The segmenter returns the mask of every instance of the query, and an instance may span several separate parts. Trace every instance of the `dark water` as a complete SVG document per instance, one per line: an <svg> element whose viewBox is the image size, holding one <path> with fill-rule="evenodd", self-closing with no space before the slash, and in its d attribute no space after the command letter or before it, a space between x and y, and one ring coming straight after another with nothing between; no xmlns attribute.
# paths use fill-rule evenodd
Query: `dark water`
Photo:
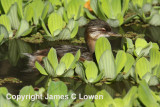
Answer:
<svg viewBox="0 0 160 107"><path fill-rule="evenodd" d="M15 40L10 40L2 45L1 47L0 45L0 79L8 78L9 77L13 77L18 79L23 82L21 83L9 83L7 82L0 85L0 87L7 87L10 93L14 94L18 94L20 89L25 86L27 85L31 85L34 87L40 87L45 86L45 82L47 81L47 77L42 77L37 70L30 69L27 64L28 64L28 58L22 55L22 53L32 53L36 51L36 50L43 49L51 47L54 47L55 43L57 45L70 44L70 41L54 42L47 42L49 41L39 44L35 44L27 43L19 39L13 39ZM61 80L69 83L68 86L69 89L72 90L78 94L78 93L87 94L96 94L98 90L99 91L103 89L107 90L113 97L117 96L121 96L125 95L132 86L132 84L126 80L120 82L116 82L109 85L105 84L101 86L95 86L90 84L86 84L70 78L62 78ZM155 42L160 43L160 27L149 27L145 28L134 26L130 26L132 27L126 27L114 29L115 32L125 32L132 31L138 33L147 35L145 37L147 41L151 41ZM121 47L121 38L111 38L110 40L112 47L112 49L120 49ZM81 30L83 31L79 33L78 37L82 36L83 34L84 29ZM153 87L152 88L153 90L157 90L157 88ZM32 71L30 72L25 72L27 71ZM76 45L80 45L78 44L73 44Z"/></svg>

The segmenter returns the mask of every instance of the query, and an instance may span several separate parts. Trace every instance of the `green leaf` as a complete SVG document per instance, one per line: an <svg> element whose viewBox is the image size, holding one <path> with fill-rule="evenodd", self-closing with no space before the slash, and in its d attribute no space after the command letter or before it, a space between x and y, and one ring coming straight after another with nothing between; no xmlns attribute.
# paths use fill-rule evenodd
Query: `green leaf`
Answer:
<svg viewBox="0 0 160 107"><path fill-rule="evenodd" d="M34 95L35 94L34 90L32 86L27 86L23 87L20 91L19 95L23 96L22 95L24 96L25 94L25 96L31 94L29 95ZM27 106L29 103L31 99L27 98L26 99L25 97L23 101L21 96L21 99L18 100L19 104L19 106Z"/></svg>
<svg viewBox="0 0 160 107"><path fill-rule="evenodd" d="M33 8L31 4L27 5L24 9L24 16L25 20L29 21L27 22L32 21L33 15L34 17L34 12Z"/></svg>
<svg viewBox="0 0 160 107"><path fill-rule="evenodd" d="M60 0L49 0L52 4L53 5L57 5L61 6L62 4Z"/></svg>
<svg viewBox="0 0 160 107"><path fill-rule="evenodd" d="M111 50L111 46L107 38L103 37L99 38L96 42L95 49L95 53L98 64L100 60L100 58L104 52L105 51L108 49L109 50Z"/></svg>
<svg viewBox="0 0 160 107"><path fill-rule="evenodd" d="M123 16L125 12L125 11L129 9L128 8L130 0L125 0L124 2L123 0L123 4L122 7L123 5L122 11Z"/></svg>
<svg viewBox="0 0 160 107"><path fill-rule="evenodd" d="M58 76L62 75L65 71L66 67L64 62L62 62L57 66L56 73Z"/></svg>
<svg viewBox="0 0 160 107"><path fill-rule="evenodd" d="M68 23L68 19L69 20L67 15L66 8L63 8L64 12L63 10L63 17L65 22Z"/></svg>
<svg viewBox="0 0 160 107"><path fill-rule="evenodd" d="M16 103L15 105L14 101L16 100L7 100L5 96L1 95L0 96L0 100L1 98L0 103L2 107L6 107L10 106L11 107L15 107L20 106ZM10 97L11 97L11 96L10 95Z"/></svg>
<svg viewBox="0 0 160 107"><path fill-rule="evenodd" d="M99 68L101 72L104 71L104 77L110 79L114 79L116 76L116 66L114 60L113 54L112 54L111 50L106 50L102 55L99 62Z"/></svg>
<svg viewBox="0 0 160 107"><path fill-rule="evenodd" d="M37 25L39 22L39 20L42 14L44 7L44 2L43 4L42 0L35 0L31 3L34 13L33 20L35 25Z"/></svg>
<svg viewBox="0 0 160 107"><path fill-rule="evenodd" d="M24 21L22 18L21 23L15 37L17 37L17 38L21 36L28 30L29 30L29 24L25 19Z"/></svg>
<svg viewBox="0 0 160 107"><path fill-rule="evenodd" d="M156 65L160 65L160 53L157 49L153 48L152 48L149 53L150 59L150 63L152 68L156 66Z"/></svg>
<svg viewBox="0 0 160 107"><path fill-rule="evenodd" d="M144 6L143 5L143 0L132 0L132 2L136 7L136 5L140 7Z"/></svg>
<svg viewBox="0 0 160 107"><path fill-rule="evenodd" d="M78 62L76 66L75 71L80 77L80 79L81 77L83 81L84 80L87 84L86 76L85 78L85 73L83 65L79 62Z"/></svg>
<svg viewBox="0 0 160 107"><path fill-rule="evenodd" d="M62 82L61 81L55 82L51 81L53 82L50 82L48 89L47 94L54 96L60 95L58 96L65 95L63 96L67 95L67 86ZM57 106L60 99L59 97L58 97L54 99L55 103L56 107ZM49 103L51 100L52 99L48 99Z"/></svg>
<svg viewBox="0 0 160 107"><path fill-rule="evenodd" d="M69 67L70 70L70 68L74 69L76 65L76 63L79 59L81 55L81 54L80 50L78 50L74 58L74 59Z"/></svg>
<svg viewBox="0 0 160 107"><path fill-rule="evenodd" d="M75 20L78 16L81 16L82 16L84 12L83 8L82 8L85 2L83 1L85 0L72 0L68 3L67 8L67 15L69 19L74 17ZM78 15L78 14L79 14L80 15Z"/></svg>
<svg viewBox="0 0 160 107"><path fill-rule="evenodd" d="M120 52L119 50L116 56L116 66L117 74L120 72L125 65L127 60L126 53L125 52L120 50Z"/></svg>
<svg viewBox="0 0 160 107"><path fill-rule="evenodd" d="M135 63L135 59L134 58L131 54L127 53L126 52L127 60L125 64L125 67L123 72L127 73L131 68L134 63Z"/></svg>
<svg viewBox="0 0 160 107"><path fill-rule="evenodd" d="M10 19L11 27L16 30L18 30L20 23L18 16L17 3L16 3L12 5L7 15L8 15L9 19Z"/></svg>
<svg viewBox="0 0 160 107"><path fill-rule="evenodd" d="M58 37L54 39L57 40L67 40L71 38L71 33L68 28L64 28L60 33Z"/></svg>
<svg viewBox="0 0 160 107"><path fill-rule="evenodd" d="M3 35L5 39L9 38L9 34L5 26L0 24L0 35Z"/></svg>
<svg viewBox="0 0 160 107"><path fill-rule="evenodd" d="M100 73L97 77L92 83L95 83L101 80L104 74L104 71L100 72Z"/></svg>
<svg viewBox="0 0 160 107"><path fill-rule="evenodd" d="M7 14L13 4L16 3L18 4L18 9L21 17L23 18L23 14L22 5L22 0L1 0L2 6L4 10L5 13Z"/></svg>
<svg viewBox="0 0 160 107"><path fill-rule="evenodd" d="M90 13L90 11L88 9L84 8L84 10L88 18L94 20L92 19L96 19L96 17Z"/></svg>
<svg viewBox="0 0 160 107"><path fill-rule="evenodd" d="M118 27L120 24L119 20L115 19L108 19L107 22L110 26L114 27Z"/></svg>
<svg viewBox="0 0 160 107"><path fill-rule="evenodd" d="M143 76L142 80L143 79L148 83L152 75L150 72L148 72Z"/></svg>
<svg viewBox="0 0 160 107"><path fill-rule="evenodd" d="M159 80L157 76L151 76L150 80L148 82L149 86L155 86L159 84Z"/></svg>
<svg viewBox="0 0 160 107"><path fill-rule="evenodd" d="M103 91L99 91L96 95L99 95L97 96L102 95L103 97L103 99L95 99L95 103L96 107L108 107L112 105L115 105L113 98L110 96L108 92L105 91L107 90L101 90Z"/></svg>
<svg viewBox="0 0 160 107"><path fill-rule="evenodd" d="M70 19L67 25L67 28L71 31L74 29L76 21L73 20L75 19Z"/></svg>
<svg viewBox="0 0 160 107"><path fill-rule="evenodd" d="M134 50L134 45L132 39L128 38L124 38L123 41L123 49L129 53L132 54Z"/></svg>
<svg viewBox="0 0 160 107"><path fill-rule="evenodd" d="M139 59L136 64L135 70L136 72L140 77L142 80L142 78L147 72L151 72L151 67L149 61L145 58L143 57Z"/></svg>
<svg viewBox="0 0 160 107"><path fill-rule="evenodd" d="M71 38L74 38L78 32L79 25L77 24L79 23L75 23L74 29L73 30L71 34Z"/></svg>
<svg viewBox="0 0 160 107"><path fill-rule="evenodd" d="M124 101L123 100L119 98L115 98L114 100L116 107L124 107Z"/></svg>
<svg viewBox="0 0 160 107"><path fill-rule="evenodd" d="M66 71L62 76L63 77L73 77L74 75L74 70L72 69L70 69Z"/></svg>
<svg viewBox="0 0 160 107"><path fill-rule="evenodd" d="M127 94L123 99L125 107L132 107L133 104L137 96L137 87L135 86L133 86L129 91Z"/></svg>
<svg viewBox="0 0 160 107"><path fill-rule="evenodd" d="M47 15L49 10L50 4L48 1L45 5L41 16L43 20L45 19Z"/></svg>
<svg viewBox="0 0 160 107"><path fill-rule="evenodd" d="M98 69L95 63L91 61L92 62L88 63L85 71L87 79L91 84L97 77L98 73Z"/></svg>
<svg viewBox="0 0 160 107"><path fill-rule="evenodd" d="M49 76L55 77L56 76L55 71L52 66L49 62L47 58L48 57L44 57L43 59L45 71L49 74Z"/></svg>
<svg viewBox="0 0 160 107"><path fill-rule="evenodd" d="M137 53L138 57L144 56L148 56L149 52L152 47L152 43L150 42L151 43L147 43L149 44L145 47L144 48L138 47L136 50L139 48L140 48L140 51L139 49Z"/></svg>
<svg viewBox="0 0 160 107"><path fill-rule="evenodd" d="M93 102L92 102L89 100L87 100L84 105L83 107L95 107Z"/></svg>
<svg viewBox="0 0 160 107"><path fill-rule="evenodd" d="M67 105L67 107L71 106L72 102L73 104L74 99L70 97L72 96L71 95L74 93L71 91L70 90L68 94L69 98L67 99L61 100L58 105L60 106L58 107L66 107Z"/></svg>
<svg viewBox="0 0 160 107"><path fill-rule="evenodd" d="M48 21L48 25L50 32L52 35L53 36L54 36L54 32L57 30L62 30L62 29L65 25L65 23L62 18L61 15L60 15L57 13L52 13L49 17Z"/></svg>
<svg viewBox="0 0 160 107"><path fill-rule="evenodd" d="M0 18L0 24L4 25L9 33L10 31L11 33L11 27L10 20L7 15L1 15Z"/></svg>
<svg viewBox="0 0 160 107"><path fill-rule="evenodd" d="M0 87L0 96L2 94L6 95L8 92L7 88L5 87Z"/></svg>
<svg viewBox="0 0 160 107"><path fill-rule="evenodd" d="M74 58L73 54L69 53L67 53L61 58L60 63L64 62L63 63L66 65L66 69L68 69L72 63L74 59Z"/></svg>
<svg viewBox="0 0 160 107"><path fill-rule="evenodd" d="M158 107L158 103L157 103L155 98L153 96L146 82L144 80L142 81L141 81L139 86L138 89L138 95L140 100L144 105L148 107L152 107L154 104L154 107Z"/></svg>
<svg viewBox="0 0 160 107"><path fill-rule="evenodd" d="M138 47L145 48L147 45L148 44L146 40L139 38L137 38L135 43L135 47L138 48Z"/></svg>
<svg viewBox="0 0 160 107"><path fill-rule="evenodd" d="M42 75L48 75L43 67L36 61L35 63L35 67L39 70Z"/></svg>
<svg viewBox="0 0 160 107"><path fill-rule="evenodd" d="M55 71L56 71L58 64L57 54L55 49L53 48L51 48L49 52L47 57L49 61L52 66L52 67L54 70Z"/></svg>
<svg viewBox="0 0 160 107"><path fill-rule="evenodd" d="M157 43L152 43L152 48L154 48L158 50L159 50L159 47Z"/></svg>
<svg viewBox="0 0 160 107"><path fill-rule="evenodd" d="M42 26L46 33L48 37L52 37L52 36L49 32L43 20L42 19L41 17L40 19Z"/></svg>
<svg viewBox="0 0 160 107"><path fill-rule="evenodd" d="M37 100L36 101L29 103L30 104L26 106L33 107L45 107L48 106L42 103L40 102L42 101Z"/></svg>
<svg viewBox="0 0 160 107"><path fill-rule="evenodd" d="M160 26L160 14L154 14L149 22L150 24L156 26Z"/></svg>
<svg viewBox="0 0 160 107"><path fill-rule="evenodd" d="M84 26L88 23L88 19L85 17L83 16L78 19L77 20L78 24L80 27Z"/></svg>
<svg viewBox="0 0 160 107"><path fill-rule="evenodd" d="M111 0L113 1L105 0L100 0L102 1L102 5L101 5L103 10L107 17L112 19L116 19L117 15L120 14L121 14L121 0Z"/></svg>
<svg viewBox="0 0 160 107"><path fill-rule="evenodd" d="M105 20L107 19L104 15L100 8L99 3L101 1L97 0L91 0L90 3L90 5L94 12L100 19Z"/></svg>

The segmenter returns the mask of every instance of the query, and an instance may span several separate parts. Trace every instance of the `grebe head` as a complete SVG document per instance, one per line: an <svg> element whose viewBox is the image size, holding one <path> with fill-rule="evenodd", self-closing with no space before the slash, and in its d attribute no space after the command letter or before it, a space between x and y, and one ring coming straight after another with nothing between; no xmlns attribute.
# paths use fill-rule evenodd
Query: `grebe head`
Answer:
<svg viewBox="0 0 160 107"><path fill-rule="evenodd" d="M104 21L99 19L94 19L96 20L91 20L87 25L87 27L85 33L85 40L89 50L91 53L94 53L95 49L95 44L97 39L101 37L106 37L117 36L121 36L115 33L111 32L111 28L108 23Z"/></svg>

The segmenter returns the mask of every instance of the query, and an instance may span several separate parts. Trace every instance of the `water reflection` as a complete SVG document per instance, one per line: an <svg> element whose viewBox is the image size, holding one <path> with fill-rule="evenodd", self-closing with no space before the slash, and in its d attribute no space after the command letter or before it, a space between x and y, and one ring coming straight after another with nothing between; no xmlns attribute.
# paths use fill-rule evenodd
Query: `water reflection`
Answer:
<svg viewBox="0 0 160 107"><path fill-rule="evenodd" d="M159 27L152 26L148 27L145 33L145 34L151 41L156 42L160 45L160 27Z"/></svg>

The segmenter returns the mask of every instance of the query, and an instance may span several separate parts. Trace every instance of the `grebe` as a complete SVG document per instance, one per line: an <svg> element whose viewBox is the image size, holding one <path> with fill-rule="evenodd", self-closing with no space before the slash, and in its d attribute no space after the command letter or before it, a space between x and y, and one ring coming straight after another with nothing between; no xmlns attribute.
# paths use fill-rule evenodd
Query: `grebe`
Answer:
<svg viewBox="0 0 160 107"><path fill-rule="evenodd" d="M86 26L85 35L85 39L87 47L86 49L86 47L78 46L68 45L54 46L52 47L56 49L58 58L59 59L66 53L72 53L74 56L79 49L80 49L81 53L81 55L80 60L82 61L89 60L93 60L93 56L95 49L95 44L97 39L101 37L119 36L121 36L117 34L112 32L111 28L108 23L105 22L105 21L98 19L94 19L96 20L91 20ZM26 53L25 56L26 54L29 58L29 66L34 66L35 62L36 61L41 62L43 57L47 55L50 49L46 49L42 50L39 50L32 54L30 54Z"/></svg>

